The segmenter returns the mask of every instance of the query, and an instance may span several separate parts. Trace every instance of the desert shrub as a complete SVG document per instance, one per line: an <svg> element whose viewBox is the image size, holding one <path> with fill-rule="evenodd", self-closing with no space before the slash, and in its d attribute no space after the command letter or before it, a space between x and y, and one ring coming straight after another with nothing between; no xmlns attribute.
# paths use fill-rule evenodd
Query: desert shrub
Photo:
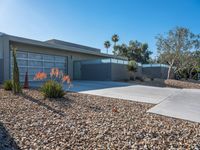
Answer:
<svg viewBox="0 0 200 150"><path fill-rule="evenodd" d="M55 81L51 80L50 80L46 82L42 85L41 89L41 93L42 92L45 98L62 98L64 95L64 91L62 87L62 85Z"/></svg>
<svg viewBox="0 0 200 150"><path fill-rule="evenodd" d="M11 91L12 91L13 87L12 81L10 80L8 80L4 82L3 85L4 90Z"/></svg>
<svg viewBox="0 0 200 150"><path fill-rule="evenodd" d="M143 82L144 80L144 78L140 76L136 76L136 78L135 79L140 81Z"/></svg>
<svg viewBox="0 0 200 150"><path fill-rule="evenodd" d="M69 76L68 75L64 75L62 71L61 71L57 68L52 68L50 74L50 79L46 81L46 80L48 77L48 75L44 72L39 72L35 74L34 80L39 80L39 81L43 80L44 81L45 79L45 82L41 88L41 92L43 93L44 97L49 98L62 98L64 96L64 92L63 87L66 82L68 86L69 89L71 86L71 80Z"/></svg>

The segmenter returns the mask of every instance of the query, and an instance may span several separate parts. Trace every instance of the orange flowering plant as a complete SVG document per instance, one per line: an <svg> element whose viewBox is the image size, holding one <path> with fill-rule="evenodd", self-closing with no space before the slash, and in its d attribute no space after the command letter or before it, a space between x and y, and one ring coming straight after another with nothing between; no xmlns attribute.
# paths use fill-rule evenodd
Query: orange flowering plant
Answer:
<svg viewBox="0 0 200 150"><path fill-rule="evenodd" d="M59 83L60 84L64 84L65 82L67 83L69 88L71 87L71 80L69 75L64 75L64 73L57 68L52 68L50 74L50 79L51 81L55 81ZM43 80L47 79L47 74L43 72L40 72L36 73L36 74L34 78L34 80Z"/></svg>
<svg viewBox="0 0 200 150"><path fill-rule="evenodd" d="M36 74L34 78L34 80L42 80L47 78L47 74L43 72L40 72L36 73Z"/></svg>

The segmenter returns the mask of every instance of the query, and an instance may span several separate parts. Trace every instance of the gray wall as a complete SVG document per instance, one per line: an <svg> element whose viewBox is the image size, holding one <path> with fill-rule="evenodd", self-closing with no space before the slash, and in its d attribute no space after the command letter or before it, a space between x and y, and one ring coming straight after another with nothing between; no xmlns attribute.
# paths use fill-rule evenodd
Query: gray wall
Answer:
<svg viewBox="0 0 200 150"><path fill-rule="evenodd" d="M1 36L0 37L0 59L4 58L3 57L3 40Z"/></svg>
<svg viewBox="0 0 200 150"><path fill-rule="evenodd" d="M0 83L4 82L3 81L3 40L1 36L0 38Z"/></svg>
<svg viewBox="0 0 200 150"><path fill-rule="evenodd" d="M110 81L128 80L129 78L129 73L126 65L121 64L109 63L103 63L99 64L80 64L80 74L79 72L80 77L78 78L75 77L75 79L85 80Z"/></svg>
<svg viewBox="0 0 200 150"><path fill-rule="evenodd" d="M112 63L111 66L111 79L112 81L127 80L129 79L129 73L127 67L127 65L119 64Z"/></svg>
<svg viewBox="0 0 200 150"><path fill-rule="evenodd" d="M159 78L166 79L167 78L168 68L166 67L145 67L141 69L143 70L142 71L143 75L144 75L149 78Z"/></svg>
<svg viewBox="0 0 200 150"><path fill-rule="evenodd" d="M0 59L0 83L4 82L3 81L3 59Z"/></svg>
<svg viewBox="0 0 200 150"><path fill-rule="evenodd" d="M81 67L81 79L84 80L98 80L102 81L109 80L107 81L111 80L111 65L110 63L107 63L103 64L82 64Z"/></svg>

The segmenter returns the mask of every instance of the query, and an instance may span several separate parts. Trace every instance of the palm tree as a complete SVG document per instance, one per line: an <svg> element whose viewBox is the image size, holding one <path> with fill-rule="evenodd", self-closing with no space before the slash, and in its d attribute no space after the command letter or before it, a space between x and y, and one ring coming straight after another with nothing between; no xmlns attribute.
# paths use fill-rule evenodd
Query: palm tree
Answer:
<svg viewBox="0 0 200 150"><path fill-rule="evenodd" d="M108 47L109 49L111 45L110 41L105 41L104 44L104 46L107 50L107 55L108 53Z"/></svg>
<svg viewBox="0 0 200 150"><path fill-rule="evenodd" d="M114 42L114 46L115 48L116 44L119 40L119 36L116 34L115 33L112 37L112 41Z"/></svg>

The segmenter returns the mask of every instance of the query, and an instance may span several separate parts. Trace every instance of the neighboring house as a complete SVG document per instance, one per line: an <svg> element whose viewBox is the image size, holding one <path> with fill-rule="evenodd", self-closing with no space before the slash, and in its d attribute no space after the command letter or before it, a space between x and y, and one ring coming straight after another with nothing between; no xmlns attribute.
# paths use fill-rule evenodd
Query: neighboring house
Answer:
<svg viewBox="0 0 200 150"><path fill-rule="evenodd" d="M112 55L101 53L100 49L90 47L71 43L58 40L54 39L42 42L42 41L33 40L9 35L0 33L0 82L10 79L12 75L12 54L10 49L11 45L17 48L17 56L18 64L20 72L20 81L24 81L25 73L28 72L29 77L29 81L37 82L33 80L35 74L41 71L49 73L51 68L57 67L65 73L70 75L71 78L79 79L94 80L119 80L128 79L126 68L126 58L121 57L117 57ZM78 61L85 62L90 61L92 63L84 63L89 66L80 67L80 62L78 66L77 64ZM104 62L103 60L111 60L106 63L102 63L102 65L95 63L100 60ZM110 74L99 78L99 73L103 76L105 69L108 74ZM120 66L110 65L114 63ZM84 77L80 74L83 72L84 73ZM106 66L106 69L103 67Z"/></svg>

